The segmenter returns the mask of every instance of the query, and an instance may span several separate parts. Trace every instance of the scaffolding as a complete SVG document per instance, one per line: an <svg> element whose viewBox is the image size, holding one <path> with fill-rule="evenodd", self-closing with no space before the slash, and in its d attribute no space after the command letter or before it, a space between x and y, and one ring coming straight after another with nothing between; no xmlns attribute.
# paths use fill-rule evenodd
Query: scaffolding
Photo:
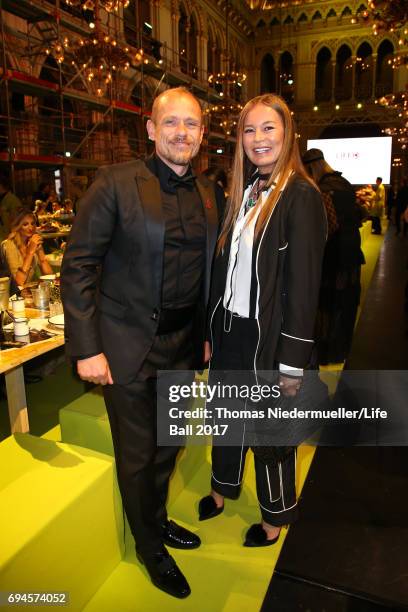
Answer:
<svg viewBox="0 0 408 612"><path fill-rule="evenodd" d="M147 38L142 28L126 24L126 44L134 54L140 46L144 48L144 59L127 80L123 76L110 84L102 95L95 95L84 78L81 68L73 62L58 62L45 52L45 48L68 32L89 38L89 28L79 12L60 0L0 0L1 55L0 60L0 164L9 176L14 191L29 203L29 197L40 180L49 179L56 173L63 183L64 195L76 198L87 185L100 165L125 161L141 157L151 152L151 144L146 138L145 123L152 101L163 83L169 86L185 85L204 102L204 106L221 102L223 98L207 83L207 74L193 72L187 62L181 65L179 55L174 50L152 38ZM209 115L201 155L207 166L216 158L217 166L227 166L232 156L233 137L227 138L220 127L219 117ZM4 11L24 21L25 31L11 29ZM124 29L115 15L115 34L124 37ZM109 32L112 25L108 22L103 25Z"/></svg>

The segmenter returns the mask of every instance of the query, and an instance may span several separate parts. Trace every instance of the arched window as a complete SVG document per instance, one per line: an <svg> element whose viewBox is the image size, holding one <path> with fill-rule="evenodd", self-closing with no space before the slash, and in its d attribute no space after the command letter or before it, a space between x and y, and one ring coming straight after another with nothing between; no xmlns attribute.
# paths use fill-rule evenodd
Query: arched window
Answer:
<svg viewBox="0 0 408 612"><path fill-rule="evenodd" d="M322 19L322 15L320 11L316 11L313 16L312 19L312 21L320 20Z"/></svg>
<svg viewBox="0 0 408 612"><path fill-rule="evenodd" d="M188 38L188 26L189 24L187 15L183 5L180 5L180 16L178 25L179 45L179 58L180 68L183 73L188 73L188 47L189 43Z"/></svg>
<svg viewBox="0 0 408 612"><path fill-rule="evenodd" d="M294 23L294 20L292 16L290 15L288 15L284 21L284 25L289 25Z"/></svg>
<svg viewBox="0 0 408 612"><path fill-rule="evenodd" d="M366 100L370 98L372 94L372 48L367 42L363 42L358 49L356 59L356 79L355 96L357 100Z"/></svg>
<svg viewBox="0 0 408 612"><path fill-rule="evenodd" d="M336 17L337 15L337 14L334 8L331 8L328 13L327 15L327 19L328 18Z"/></svg>
<svg viewBox="0 0 408 612"><path fill-rule="evenodd" d="M376 88L375 95L378 97L385 95L393 91L393 82L394 72L392 66L392 61L394 53L394 48L392 44L389 40L384 40L380 45L378 49L377 56L376 83Z"/></svg>
<svg viewBox="0 0 408 612"><path fill-rule="evenodd" d="M263 58L261 62L261 86L260 93L276 93L276 78L275 63L274 59L271 54L267 53Z"/></svg>
<svg viewBox="0 0 408 612"><path fill-rule="evenodd" d="M352 53L350 48L344 44L338 50L336 56L335 94L335 100L338 101L349 100L352 96L352 62L351 64Z"/></svg>
<svg viewBox="0 0 408 612"><path fill-rule="evenodd" d="M343 10L341 14L341 17L347 17L351 15L352 15L352 11L351 11L350 7L346 6Z"/></svg>
<svg viewBox="0 0 408 612"><path fill-rule="evenodd" d="M216 37L216 47L214 57L214 72L216 73L220 73L221 71L221 60L222 48L223 48L220 36L217 32Z"/></svg>
<svg viewBox="0 0 408 612"><path fill-rule="evenodd" d="M209 75L214 73L214 57L215 43L212 31L210 30L208 31L207 50L207 74Z"/></svg>
<svg viewBox="0 0 408 612"><path fill-rule="evenodd" d="M181 71L194 77L194 78L198 78L197 52L197 37L198 31L196 19L193 13L189 18L183 4L180 4L180 15L178 28L179 34L179 58Z"/></svg>
<svg viewBox="0 0 408 612"><path fill-rule="evenodd" d="M276 16L271 20L270 25L272 26L276 26L280 25L280 21L279 20Z"/></svg>
<svg viewBox="0 0 408 612"><path fill-rule="evenodd" d="M317 55L316 67L315 96L316 101L327 101L331 100L332 94L332 69L331 52L327 47L323 47Z"/></svg>
<svg viewBox="0 0 408 612"><path fill-rule="evenodd" d="M286 51L281 55L280 62L280 93L287 103L290 103L294 101L294 86L293 63L293 59L292 54Z"/></svg>
<svg viewBox="0 0 408 612"><path fill-rule="evenodd" d="M266 24L264 20L262 19L260 19L256 25L257 30L259 28L260 28L264 27Z"/></svg>
<svg viewBox="0 0 408 612"><path fill-rule="evenodd" d="M197 41L198 31L196 19L193 13L190 18L190 22L189 37L188 46L189 74L197 79L198 77L198 72L197 49Z"/></svg>
<svg viewBox="0 0 408 612"><path fill-rule="evenodd" d="M298 20L298 23L303 23L308 21L308 17L307 17L306 13L303 12L300 16Z"/></svg>

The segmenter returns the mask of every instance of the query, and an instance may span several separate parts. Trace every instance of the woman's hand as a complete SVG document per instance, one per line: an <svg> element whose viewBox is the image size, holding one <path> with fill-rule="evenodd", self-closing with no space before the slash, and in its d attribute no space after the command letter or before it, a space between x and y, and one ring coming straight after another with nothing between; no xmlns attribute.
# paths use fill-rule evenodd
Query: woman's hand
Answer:
<svg viewBox="0 0 408 612"><path fill-rule="evenodd" d="M34 234L30 239L28 242L27 247L27 251L32 255L33 255L42 247L42 243L43 241L42 236L38 234Z"/></svg>
<svg viewBox="0 0 408 612"><path fill-rule="evenodd" d="M204 344L204 363L206 363L210 360L212 353L211 345L209 341L205 341Z"/></svg>

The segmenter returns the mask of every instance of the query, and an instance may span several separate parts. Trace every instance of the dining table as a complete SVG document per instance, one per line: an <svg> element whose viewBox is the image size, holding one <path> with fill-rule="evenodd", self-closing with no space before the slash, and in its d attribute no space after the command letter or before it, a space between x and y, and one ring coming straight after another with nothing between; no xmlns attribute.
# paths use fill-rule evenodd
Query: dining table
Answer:
<svg viewBox="0 0 408 612"><path fill-rule="evenodd" d="M39 329L43 328L47 333L51 334L49 338L28 343L20 347L12 348L7 348L0 351L0 373L4 374L5 378L8 410L11 430L12 434L19 432L25 433L29 431L29 421L26 394L24 375L24 364L37 357L64 345L64 335L62 329L50 330L48 322L49 311L26 307L25 312L26 317L35 324L35 329Z"/></svg>

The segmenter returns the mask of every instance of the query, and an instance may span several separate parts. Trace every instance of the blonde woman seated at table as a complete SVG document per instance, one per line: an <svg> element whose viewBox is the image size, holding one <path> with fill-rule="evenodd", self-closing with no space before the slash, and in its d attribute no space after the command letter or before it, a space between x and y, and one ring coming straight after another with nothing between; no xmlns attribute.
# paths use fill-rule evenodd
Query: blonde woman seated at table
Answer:
<svg viewBox="0 0 408 612"><path fill-rule="evenodd" d="M8 238L1 243L1 247L6 259L12 275L19 286L38 278L42 274L52 274L52 268L46 259L42 244L43 241L41 235L37 233L37 228L35 218L32 212L27 209L23 209L17 215L11 223L11 230Z"/></svg>

